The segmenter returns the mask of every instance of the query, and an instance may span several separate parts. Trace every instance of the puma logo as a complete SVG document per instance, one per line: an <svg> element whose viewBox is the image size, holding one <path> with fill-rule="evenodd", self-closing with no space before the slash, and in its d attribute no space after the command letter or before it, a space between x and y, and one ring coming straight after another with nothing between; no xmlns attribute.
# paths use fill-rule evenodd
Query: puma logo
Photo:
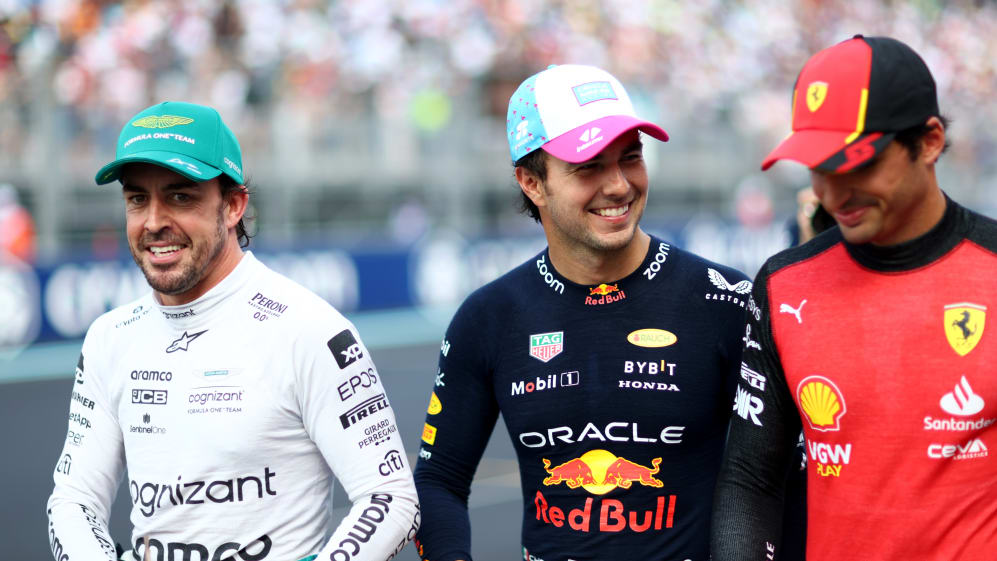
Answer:
<svg viewBox="0 0 997 561"><path fill-rule="evenodd" d="M802 324L801 312L803 307L807 301L805 298L799 305L798 307L794 308L785 303L781 303L779 311L781 313L787 313L791 314L795 316L799 324Z"/></svg>

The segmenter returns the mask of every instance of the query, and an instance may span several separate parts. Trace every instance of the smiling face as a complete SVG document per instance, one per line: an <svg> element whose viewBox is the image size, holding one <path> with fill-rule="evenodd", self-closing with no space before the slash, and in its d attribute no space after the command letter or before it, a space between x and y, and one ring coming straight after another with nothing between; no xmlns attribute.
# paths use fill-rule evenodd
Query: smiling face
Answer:
<svg viewBox="0 0 997 561"><path fill-rule="evenodd" d="M178 305L190 302L202 295L227 275L238 264L241 254L234 228L244 211L248 197L245 193L234 193L223 199L217 178L206 182L195 182L165 168L151 164L137 163L126 166L121 176L126 210L126 232L131 253L150 285L159 295L161 302L166 305Z"/></svg>
<svg viewBox="0 0 997 561"><path fill-rule="evenodd" d="M571 164L550 155L546 156L547 176L545 181L536 181L535 186L525 184L519 172L517 174L524 191L538 207L545 232L552 252L579 255L606 255L630 248L638 231L638 224L645 207L648 187L648 175L643 157L639 131L632 130L617 138L594 158L577 164Z"/></svg>
<svg viewBox="0 0 997 561"><path fill-rule="evenodd" d="M822 206L833 216L846 240L854 244L870 243L883 246L894 245L913 239L927 232L940 220L945 208L944 196L937 185L933 167L944 145L944 129L939 124L921 139L921 152L912 160L909 151L896 141L891 142L870 164L857 170L844 173L830 173L811 169L812 187ZM933 117L929 124L938 121Z"/></svg>

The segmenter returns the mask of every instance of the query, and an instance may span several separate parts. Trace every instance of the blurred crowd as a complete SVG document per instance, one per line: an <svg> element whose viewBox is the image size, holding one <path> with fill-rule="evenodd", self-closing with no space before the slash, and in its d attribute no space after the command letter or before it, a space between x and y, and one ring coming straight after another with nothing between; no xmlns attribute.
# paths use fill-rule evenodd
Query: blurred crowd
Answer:
<svg viewBox="0 0 997 561"><path fill-rule="evenodd" d="M508 96L522 78L556 62L584 62L608 68L632 89L636 102L667 128L692 131L706 151L714 141L771 146L789 130L788 97L795 74L810 53L857 33L896 36L924 55L937 78L943 112L956 116L951 138L961 146L957 163L979 178L996 175L997 105L990 101L997 81L997 5L983 0L854 2L847 0L702 0L694 3L675 0L159 0L0 0L0 169L49 170L54 158L85 179L111 154L122 121L141 108L165 98L195 101L216 106L242 139L244 152L297 156L303 153L365 142L403 163L425 159L427 146L456 150L467 148L449 132L457 123L492 123L482 142L499 147L488 154L505 155L501 133Z"/></svg>

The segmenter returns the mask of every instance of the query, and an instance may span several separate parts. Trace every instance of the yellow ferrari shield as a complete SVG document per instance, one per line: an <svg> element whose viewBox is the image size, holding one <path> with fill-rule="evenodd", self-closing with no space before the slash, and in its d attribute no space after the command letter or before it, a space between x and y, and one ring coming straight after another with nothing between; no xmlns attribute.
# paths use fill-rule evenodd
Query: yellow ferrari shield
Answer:
<svg viewBox="0 0 997 561"><path fill-rule="evenodd" d="M828 90L828 84L825 82L816 81L809 84L806 94L806 101L808 109L812 112L814 112L818 110L826 99Z"/></svg>
<svg viewBox="0 0 997 561"><path fill-rule="evenodd" d="M946 337L953 350L961 356L965 356L975 348L982 336L984 329L986 313L986 306L970 303L958 303L944 306L944 326Z"/></svg>

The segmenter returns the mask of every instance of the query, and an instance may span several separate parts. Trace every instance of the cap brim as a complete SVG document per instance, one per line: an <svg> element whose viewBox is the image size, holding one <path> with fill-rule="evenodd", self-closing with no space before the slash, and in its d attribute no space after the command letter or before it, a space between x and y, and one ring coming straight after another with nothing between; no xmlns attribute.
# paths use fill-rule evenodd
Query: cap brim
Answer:
<svg viewBox="0 0 997 561"><path fill-rule="evenodd" d="M871 132L859 135L850 143L845 142L851 134L840 131L814 130L800 130L792 133L779 144L764 160L761 167L763 171L772 166L776 161L786 159L798 162L809 168L834 173L842 173L850 171L867 164L891 142L896 133Z"/></svg>
<svg viewBox="0 0 997 561"><path fill-rule="evenodd" d="M551 155L570 163L579 163L590 159L598 154L617 138L628 131L637 129L663 142L668 141L669 137L663 129L649 122L629 116L621 116L617 115L600 118L568 131L544 144L542 148Z"/></svg>
<svg viewBox="0 0 997 561"><path fill-rule="evenodd" d="M121 170L124 165L131 163L149 163L169 169L189 179L199 182L208 181L217 177L222 174L221 170L192 157L171 152L157 151L147 151L133 154L117 159L101 168L95 176L95 180L98 185L103 185L120 179Z"/></svg>

